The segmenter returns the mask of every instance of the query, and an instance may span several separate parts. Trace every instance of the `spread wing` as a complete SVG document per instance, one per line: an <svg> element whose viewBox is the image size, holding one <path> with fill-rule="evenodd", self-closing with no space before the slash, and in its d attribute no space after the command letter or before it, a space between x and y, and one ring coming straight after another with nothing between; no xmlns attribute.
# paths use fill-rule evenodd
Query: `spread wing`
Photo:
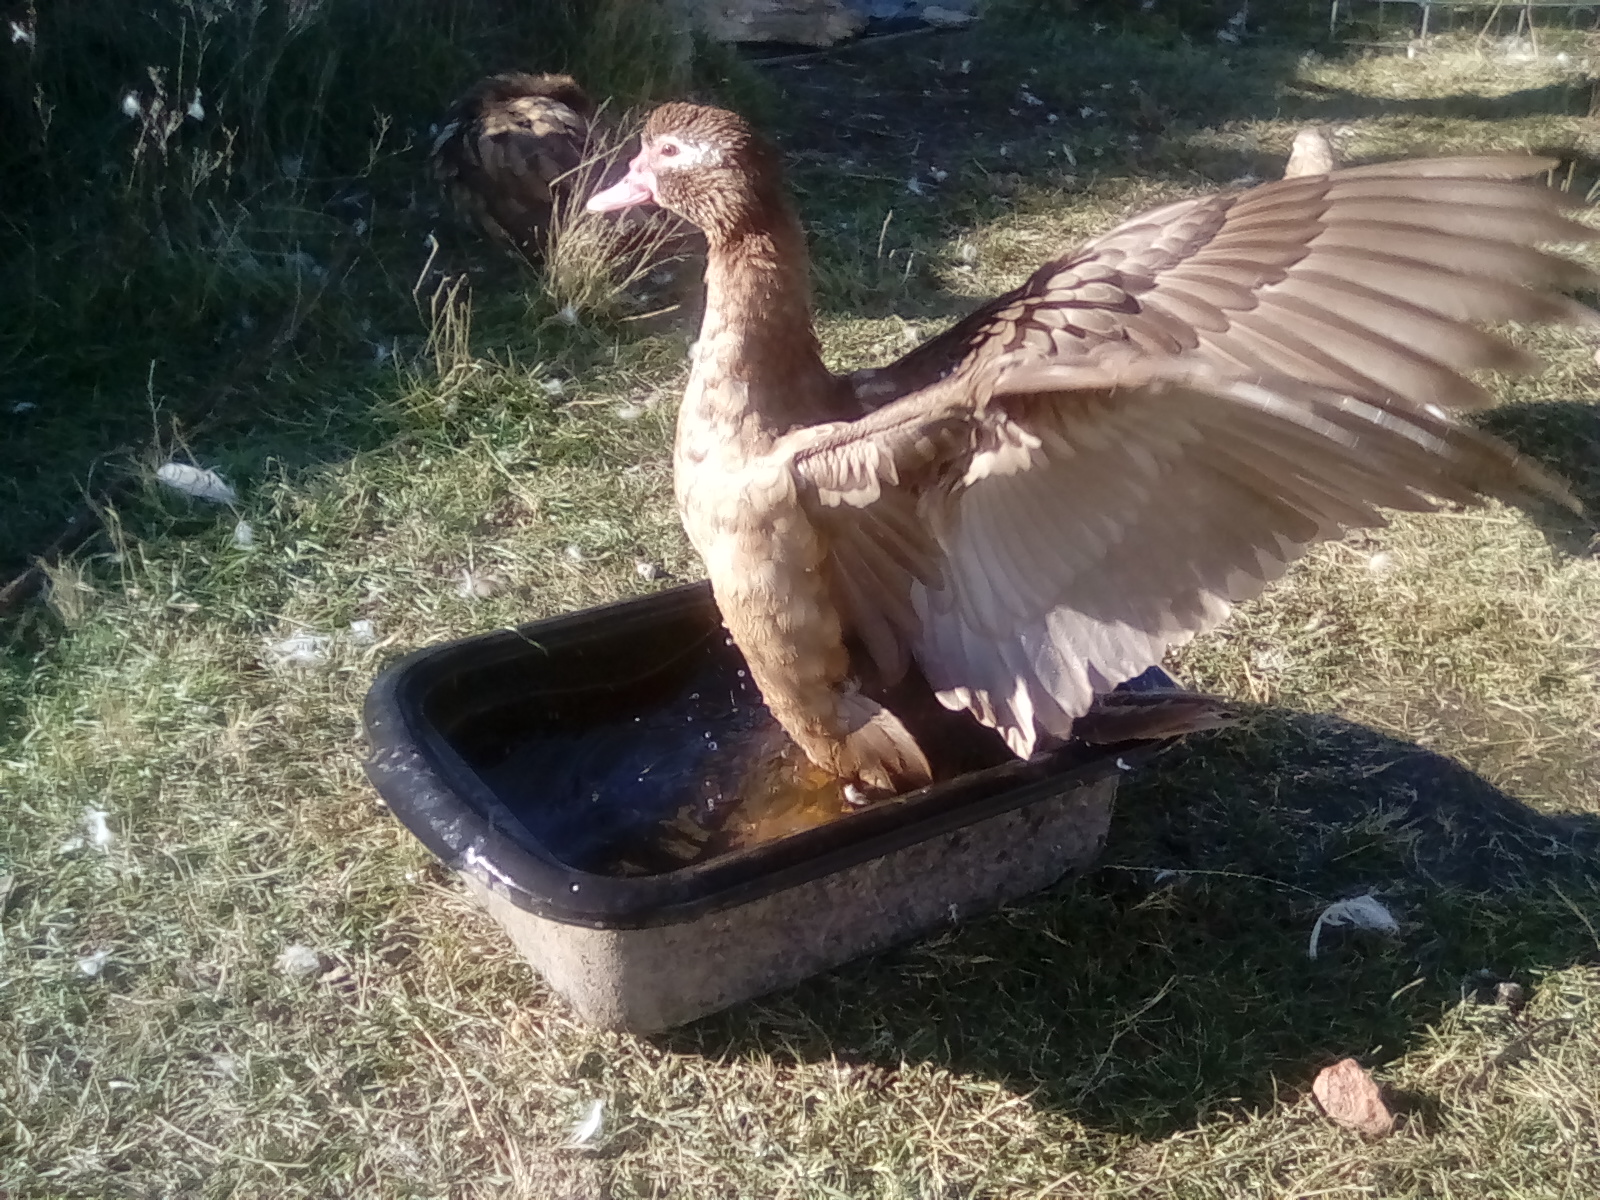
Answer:
<svg viewBox="0 0 1600 1200"><path fill-rule="evenodd" d="M1183 201L1141 215L1038 271L1024 284L888 367L856 373L851 382L866 406L876 407L951 379L974 378L1002 357L1098 362L1127 353L1186 355L1237 376L1283 375L1327 388L1457 409L1485 403L1483 392L1460 376L1463 371L1527 369L1531 356L1467 323L1593 318L1589 311L1552 291L1589 285L1592 276L1580 265L1537 249L1541 243L1590 240L1592 232L1565 217L1563 194L1516 182L1551 165L1525 155L1421 160L1359 167Z"/></svg>
<svg viewBox="0 0 1600 1200"><path fill-rule="evenodd" d="M859 420L797 431L781 441L809 514L831 539L831 583L844 615L883 671L892 678L913 654L942 701L1000 730L1018 755L1031 754L1038 728L1064 737L1095 696L1160 661L1165 650L1220 622L1233 604L1253 596L1309 545L1352 527L1384 524L1379 508L1426 510L1435 502L1546 495L1573 502L1562 485L1496 441L1442 415L1400 400L1367 401L1281 377L1244 380L1180 359L1151 356L1111 368L1016 361L999 365L990 378L901 400Z"/></svg>

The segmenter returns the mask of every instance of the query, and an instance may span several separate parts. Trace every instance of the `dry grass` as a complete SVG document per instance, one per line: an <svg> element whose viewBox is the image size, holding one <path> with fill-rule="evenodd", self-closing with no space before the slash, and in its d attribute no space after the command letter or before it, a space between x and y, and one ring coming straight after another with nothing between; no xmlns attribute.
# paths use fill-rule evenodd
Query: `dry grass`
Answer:
<svg viewBox="0 0 1600 1200"><path fill-rule="evenodd" d="M1059 1197L1578 1197L1600 1194L1600 887L1557 843L1596 835L1599 567L1577 527L1507 509L1413 518L1322 551L1178 664L1193 681L1270 706L1250 727L1189 745L1127 783L1105 868L1022 904L659 1038L581 1030L492 927L379 805L360 773L359 703L374 672L399 650L645 590L635 560L698 574L671 510L667 448L686 335L620 336L603 324L526 323L527 303L480 291L470 328L458 300L404 367L283 381L322 400L195 449L240 489L240 512L202 508L151 485L119 512L119 538L54 573L52 599L10 629L0 691L0 1193L20 1196ZM1022 189L996 202L981 139L944 194L908 198L897 161L883 183L825 195L827 161L797 174L816 227L829 357L844 366L893 354L909 320L927 332L1058 245L1138 205L1216 183L1278 156L1302 115L1350 122L1358 154L1571 136L1565 111L1497 110L1521 85L1450 62L1389 60L1304 69L1343 100L1302 88L1189 114L1140 150L1120 150L1122 107L1079 144L1103 147L1099 166L1063 171L1057 130L1011 150ZM1540 335L1554 371L1510 388L1500 427L1596 487L1592 359L1580 334ZM1323 1121L1304 1093L1317 1067L1346 1053L1372 1063L1406 1110L1397 1134L1369 1144ZM1396 941L1341 935L1312 963L1304 941L1322 904L1374 887L1404 922ZM951 41L946 48L1070 97L1114 54L1062 61ZM1532 999L1520 1014L1467 995L1477 970L1526 983ZM317 666L280 666L271 644L303 631L329 637ZM604 1101L605 1128L590 1147L566 1145L593 1100ZM1389 108L1394 80L1438 106L1434 117ZM316 969L295 975L280 963L292 945L315 952ZM1543 825L1496 790L1577 824ZM87 809L106 813L111 842L97 846ZM920 56L896 61L913 96ZM376 645L351 635L356 619L375 622ZM254 527L254 545L234 544L239 516ZM463 571L493 583L464 596Z"/></svg>
<svg viewBox="0 0 1600 1200"><path fill-rule="evenodd" d="M659 210L598 214L576 205L553 213L542 278L544 289L555 309L567 319L614 319L661 307L678 272L693 275L694 247L689 229ZM572 193L584 197L599 189L601 180L624 160L631 132L642 120L631 114L595 133L587 160L573 171Z"/></svg>

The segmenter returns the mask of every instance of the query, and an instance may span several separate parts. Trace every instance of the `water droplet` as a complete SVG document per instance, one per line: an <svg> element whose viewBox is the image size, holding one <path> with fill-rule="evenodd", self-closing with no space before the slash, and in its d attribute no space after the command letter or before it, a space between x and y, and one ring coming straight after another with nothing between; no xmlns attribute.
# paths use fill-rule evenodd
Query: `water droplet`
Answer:
<svg viewBox="0 0 1600 1200"><path fill-rule="evenodd" d="M737 671L737 676L742 679L746 677L746 671L742 669Z"/></svg>
<svg viewBox="0 0 1600 1200"><path fill-rule="evenodd" d="M703 732L702 736L706 739L710 739L711 735L709 731Z"/></svg>
<svg viewBox="0 0 1600 1200"><path fill-rule="evenodd" d="M708 749L714 751L718 749L717 743L713 741L708 744ZM720 800L720 794L715 798Z"/></svg>
<svg viewBox="0 0 1600 1200"><path fill-rule="evenodd" d="M571 892L575 893L579 892L580 888L579 884L575 882L571 884L570 888Z"/></svg>
<svg viewBox="0 0 1600 1200"><path fill-rule="evenodd" d="M701 697L699 693L693 693L689 696L691 700L697 700Z"/></svg>

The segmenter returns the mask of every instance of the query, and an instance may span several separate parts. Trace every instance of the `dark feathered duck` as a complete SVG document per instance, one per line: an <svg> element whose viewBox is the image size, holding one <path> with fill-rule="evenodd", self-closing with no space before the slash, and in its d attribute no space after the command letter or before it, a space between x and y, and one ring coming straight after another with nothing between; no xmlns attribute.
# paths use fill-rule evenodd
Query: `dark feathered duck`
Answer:
<svg viewBox="0 0 1600 1200"><path fill-rule="evenodd" d="M838 378L824 367L812 325L806 246L773 150L733 113L673 103L652 112L626 178L589 202L602 211L655 200L708 235L707 305L675 438L676 498L687 533L705 562L723 617L775 717L818 766L879 791L926 783L927 759L898 719L860 689L862 674L894 682L915 662L948 708L969 710L1026 757L1042 738L1066 738L1099 695L1161 661L1165 651L1216 625L1314 543L1386 522L1381 510L1539 497L1574 503L1562 483L1453 415L1488 402L1468 372L1528 370L1536 360L1480 325L1593 318L1559 291L1595 283L1589 271L1538 246L1594 238L1564 214L1561 194L1518 182L1546 165L1525 156L1462 157L1338 169L1177 202L1136 217L1067 255L890 366ZM847 638L866 652L852 665Z"/></svg>
<svg viewBox="0 0 1600 1200"><path fill-rule="evenodd" d="M435 137L430 157L433 170L457 211L497 241L532 261L558 256L560 239L575 238L579 257L605 260L618 278L633 283L655 269L677 261L697 262L704 254L703 237L681 219L656 207L590 216L583 211L584 200L623 176L630 147L569 75L508 73L483 79L454 105ZM677 282L677 272L669 268L669 282Z"/></svg>
<svg viewBox="0 0 1600 1200"><path fill-rule="evenodd" d="M575 80L566 75L506 73L481 80L450 109L434 140L430 156L434 172L455 206L494 238L532 258L542 252L554 212L572 200L578 169L588 156L595 107Z"/></svg>

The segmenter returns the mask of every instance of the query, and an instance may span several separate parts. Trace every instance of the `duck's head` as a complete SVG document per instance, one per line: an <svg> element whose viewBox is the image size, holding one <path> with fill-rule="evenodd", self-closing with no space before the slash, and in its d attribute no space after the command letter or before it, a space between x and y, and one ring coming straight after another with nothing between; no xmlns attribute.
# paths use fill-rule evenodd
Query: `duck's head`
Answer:
<svg viewBox="0 0 1600 1200"><path fill-rule="evenodd" d="M746 229L758 228L788 210L782 192L781 170L776 152L737 114L718 108L671 102L651 111L641 135L641 148L622 181L592 196L586 204L590 211L609 211L652 201L703 229L713 244L731 239Z"/></svg>

